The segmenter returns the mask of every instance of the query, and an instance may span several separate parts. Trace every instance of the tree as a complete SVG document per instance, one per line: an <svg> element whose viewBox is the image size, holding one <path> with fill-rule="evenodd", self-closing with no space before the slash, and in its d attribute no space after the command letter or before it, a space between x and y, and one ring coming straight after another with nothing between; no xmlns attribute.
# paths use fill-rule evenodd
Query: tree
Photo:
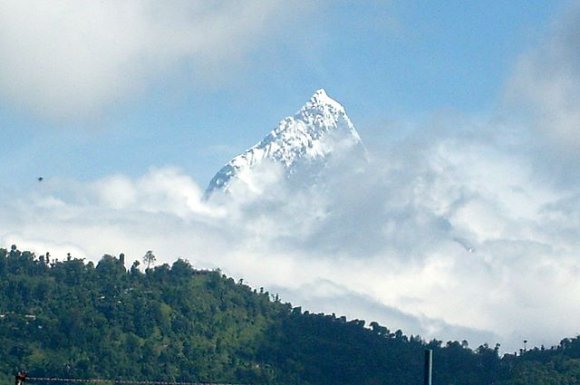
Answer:
<svg viewBox="0 0 580 385"><path fill-rule="evenodd" d="M153 250L148 250L145 255L144 254L143 260L147 267L145 268L148 269L149 269L151 265L154 265L156 258L152 251Z"/></svg>

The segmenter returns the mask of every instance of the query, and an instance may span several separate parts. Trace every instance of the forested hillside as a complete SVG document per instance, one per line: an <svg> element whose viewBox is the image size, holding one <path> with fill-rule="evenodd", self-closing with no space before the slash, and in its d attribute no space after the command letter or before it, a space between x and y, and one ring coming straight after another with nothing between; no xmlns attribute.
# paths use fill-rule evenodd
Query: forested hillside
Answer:
<svg viewBox="0 0 580 385"><path fill-rule="evenodd" d="M567 338L557 347L550 349L536 349L517 355L498 356L498 347L481 346L472 351L465 342L424 341L418 336L408 336L373 322L350 320L332 315L311 314L280 300L266 291L253 289L216 271L197 271L184 260L140 271L136 262L126 271L124 256L115 257L106 255L96 265L69 256L62 262L51 261L51 256L22 252L14 246L10 250L0 249L0 384L12 384L17 369L26 369L32 377L90 378L262 384L421 384L424 348L434 349L434 384L578 384L580 377L580 340Z"/></svg>

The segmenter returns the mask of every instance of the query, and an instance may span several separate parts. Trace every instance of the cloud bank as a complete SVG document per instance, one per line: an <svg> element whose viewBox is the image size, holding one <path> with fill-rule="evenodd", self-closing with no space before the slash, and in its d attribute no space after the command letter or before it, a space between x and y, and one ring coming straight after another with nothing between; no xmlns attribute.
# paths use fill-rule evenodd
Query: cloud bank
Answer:
<svg viewBox="0 0 580 385"><path fill-rule="evenodd" d="M533 124L539 132L560 146L576 152L580 149L580 127L578 123L580 119L580 46L578 42L580 38L580 6L576 2L565 9L562 16L557 19L548 35L544 39L539 46L521 55L516 66L512 77L506 86L506 94L509 101L524 110L524 116L531 119L527 124Z"/></svg>
<svg viewBox="0 0 580 385"><path fill-rule="evenodd" d="M536 344L556 344L561 337L575 335L580 314L576 303L580 285L580 267L576 257L580 251L580 237L575 230L580 223L579 196L542 183L530 165L528 155L511 152L501 135L480 134L482 127L474 124L470 135L458 136L443 131L427 141L412 137L374 155L366 168L348 167L349 162L337 162L326 170L331 177L300 191L276 179L277 169L269 165L257 176L270 175L272 185L244 194L242 190L224 202L203 201L201 188L191 178L174 168L154 169L136 180L119 174L88 183L63 180L47 180L26 196L6 198L0 225L0 241L7 246L14 243L41 253L48 251L55 257L64 257L67 252L95 260L105 253L126 253L128 262L142 257L146 250L154 250L160 262L170 262L181 256L200 268L218 268L256 287L261 286L304 308L373 321L428 338L468 340L473 344L499 342L509 351L517 349L523 337Z"/></svg>

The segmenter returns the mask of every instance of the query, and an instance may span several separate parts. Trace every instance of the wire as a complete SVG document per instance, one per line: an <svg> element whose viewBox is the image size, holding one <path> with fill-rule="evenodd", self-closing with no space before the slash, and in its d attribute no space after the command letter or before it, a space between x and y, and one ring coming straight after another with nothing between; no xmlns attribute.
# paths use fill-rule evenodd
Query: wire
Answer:
<svg viewBox="0 0 580 385"><path fill-rule="evenodd" d="M132 380L110 379L83 379L61 378L32 377L31 377L27 377L26 382L32 381L41 382L57 382L80 383L111 383L115 384L138 385L240 385L238 384L223 384L204 382L188 382L166 381L140 381Z"/></svg>

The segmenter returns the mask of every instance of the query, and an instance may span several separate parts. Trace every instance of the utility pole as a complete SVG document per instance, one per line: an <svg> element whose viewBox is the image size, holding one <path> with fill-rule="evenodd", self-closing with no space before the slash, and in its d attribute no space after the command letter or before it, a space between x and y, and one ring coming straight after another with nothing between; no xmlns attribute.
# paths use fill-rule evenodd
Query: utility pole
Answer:
<svg viewBox="0 0 580 385"><path fill-rule="evenodd" d="M430 349L426 349L425 352L424 374L424 385L432 385L432 369L433 351Z"/></svg>

